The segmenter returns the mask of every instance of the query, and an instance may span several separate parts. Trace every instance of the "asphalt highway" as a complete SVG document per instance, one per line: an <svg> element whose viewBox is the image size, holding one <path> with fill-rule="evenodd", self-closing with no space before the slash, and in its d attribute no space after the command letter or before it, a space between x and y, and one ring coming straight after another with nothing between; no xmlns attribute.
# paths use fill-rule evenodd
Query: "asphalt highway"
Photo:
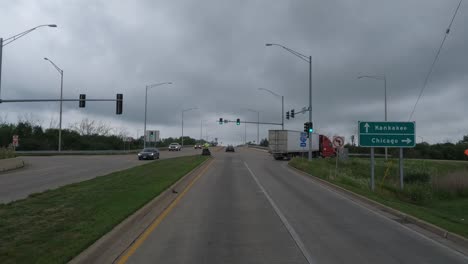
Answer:
<svg viewBox="0 0 468 264"><path fill-rule="evenodd" d="M25 163L25 167L17 170L4 173L0 173L0 203L4 203L27 197L30 194L56 188L61 186L86 180L142 164L149 161L139 161L136 154L130 155L102 155L50 156L27 156L21 157ZM160 159L163 159L187 155L193 155L201 153L201 149L185 148L181 151L160 151Z"/></svg>
<svg viewBox="0 0 468 264"><path fill-rule="evenodd" d="M248 263L453 263L468 263L468 258L462 254L365 207L289 169L286 162L273 160L267 153L256 150L238 149L236 153L214 152L214 160L210 167L192 186L167 214L161 216L154 224L155 228L146 232L121 259L128 258L126 263L205 263L209 264Z"/></svg>

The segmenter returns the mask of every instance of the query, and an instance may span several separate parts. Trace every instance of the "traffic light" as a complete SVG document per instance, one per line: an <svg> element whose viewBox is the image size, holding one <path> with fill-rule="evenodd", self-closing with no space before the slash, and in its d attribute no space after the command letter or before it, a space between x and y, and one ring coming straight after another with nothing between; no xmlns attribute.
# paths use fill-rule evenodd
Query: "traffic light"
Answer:
<svg viewBox="0 0 468 264"><path fill-rule="evenodd" d="M121 115L122 114L123 106L123 94L117 94L116 99L117 99L116 102L116 113L117 115Z"/></svg>
<svg viewBox="0 0 468 264"><path fill-rule="evenodd" d="M286 119L290 120L288 119L290 119L290 114L288 110L286 113Z"/></svg>
<svg viewBox="0 0 468 264"><path fill-rule="evenodd" d="M219 124L222 125L223 123L223 118L219 118Z"/></svg>
<svg viewBox="0 0 468 264"><path fill-rule="evenodd" d="M291 116L290 114L291 118L295 118L295 111L293 108L291 111Z"/></svg>
<svg viewBox="0 0 468 264"><path fill-rule="evenodd" d="M236 123L236 125L240 125L240 120L241 119L237 118Z"/></svg>
<svg viewBox="0 0 468 264"><path fill-rule="evenodd" d="M86 99L86 95L84 94L80 94L79 97L80 101L79 102L79 106L80 108L84 108L85 107Z"/></svg>
<svg viewBox="0 0 468 264"><path fill-rule="evenodd" d="M310 134L314 132L313 127L313 123L311 122L308 122L304 123L304 132L308 133L307 134L307 136L308 138Z"/></svg>

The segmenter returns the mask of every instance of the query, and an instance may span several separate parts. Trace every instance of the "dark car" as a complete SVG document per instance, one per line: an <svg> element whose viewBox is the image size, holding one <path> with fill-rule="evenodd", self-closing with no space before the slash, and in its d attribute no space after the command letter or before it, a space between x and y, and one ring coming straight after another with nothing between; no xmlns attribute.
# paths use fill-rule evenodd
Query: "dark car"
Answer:
<svg viewBox="0 0 468 264"><path fill-rule="evenodd" d="M202 145L200 144L196 144L195 146L194 144L194 149L202 149Z"/></svg>
<svg viewBox="0 0 468 264"><path fill-rule="evenodd" d="M155 148L145 148L139 153L138 154L138 158L139 160L148 159L154 160L155 159L159 159L160 155L159 150Z"/></svg>
<svg viewBox="0 0 468 264"><path fill-rule="evenodd" d="M228 145L226 148L226 152L235 152L235 150L233 146L232 145Z"/></svg>

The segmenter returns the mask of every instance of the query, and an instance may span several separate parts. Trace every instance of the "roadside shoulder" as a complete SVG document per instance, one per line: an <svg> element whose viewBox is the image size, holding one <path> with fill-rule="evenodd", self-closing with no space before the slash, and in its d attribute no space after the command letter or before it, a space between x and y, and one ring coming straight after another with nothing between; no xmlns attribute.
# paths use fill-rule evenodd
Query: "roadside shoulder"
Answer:
<svg viewBox="0 0 468 264"><path fill-rule="evenodd" d="M448 240L457 246L456 250L468 255L468 239L439 227L420 219L390 207L351 191L327 181L307 173L288 164L287 167L299 174L328 187L332 190L342 194L354 201L363 204L367 208L374 211L380 211L391 215L397 217L400 224L409 223L414 225L424 230L436 235L441 239L435 240L440 243L445 242L442 240ZM413 230L417 232L419 231Z"/></svg>

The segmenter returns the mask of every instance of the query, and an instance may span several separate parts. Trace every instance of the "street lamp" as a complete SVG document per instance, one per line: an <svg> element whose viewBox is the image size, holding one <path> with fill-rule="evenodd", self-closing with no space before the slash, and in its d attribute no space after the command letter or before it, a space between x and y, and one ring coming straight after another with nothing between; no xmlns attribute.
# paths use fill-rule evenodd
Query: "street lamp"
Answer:
<svg viewBox="0 0 468 264"><path fill-rule="evenodd" d="M45 56L44 60L49 61L52 65L59 73L61 77L60 96L60 105L59 124L59 132L58 147L58 151L61 152L62 140L62 116L63 90L63 70L57 66L54 62L46 57Z"/></svg>
<svg viewBox="0 0 468 264"><path fill-rule="evenodd" d="M10 37L5 39L1 38L0 39L0 97L1 99L1 94L2 66L2 58L3 46L5 46L16 40L33 31L41 27L57 27L57 25L53 24L47 24L43 25L40 25L23 32Z"/></svg>
<svg viewBox="0 0 468 264"><path fill-rule="evenodd" d="M263 90L268 92L275 96L280 97L281 97L282 105L282 130L284 130L284 96L282 96L268 89L264 88L258 88L258 90Z"/></svg>
<svg viewBox="0 0 468 264"><path fill-rule="evenodd" d="M291 53L302 60L308 63L309 65L309 105L308 109L309 113L309 122L313 123L312 122L312 56L307 56L296 51L279 44L267 43L266 46L277 46L282 48ZM308 160L311 161L312 159L312 137L309 133L309 143L308 156Z"/></svg>
<svg viewBox="0 0 468 264"><path fill-rule="evenodd" d="M183 130L184 132L183 126L184 128L184 112L192 110L195 110L199 108L195 107L193 108L191 108L182 110L182 135L181 144L181 148L183 148L184 137Z"/></svg>
<svg viewBox="0 0 468 264"><path fill-rule="evenodd" d="M384 82L384 105L385 121L387 121L387 93L386 76L384 75L377 75L373 76L367 75L357 76L358 79L367 78L378 80L383 80ZM388 157L388 150L386 146L385 151L385 158L387 161Z"/></svg>
<svg viewBox="0 0 468 264"><path fill-rule="evenodd" d="M144 148L146 148L146 134L147 116L147 97L148 89L149 89L166 84L172 84L172 82L164 82L162 83L158 83L146 86L145 95L145 102L144 127L144 136L143 134L144 140Z"/></svg>
<svg viewBox="0 0 468 264"><path fill-rule="evenodd" d="M259 144L259 116L260 112L255 110L249 109L247 109L247 111L256 112L257 114L257 144Z"/></svg>

